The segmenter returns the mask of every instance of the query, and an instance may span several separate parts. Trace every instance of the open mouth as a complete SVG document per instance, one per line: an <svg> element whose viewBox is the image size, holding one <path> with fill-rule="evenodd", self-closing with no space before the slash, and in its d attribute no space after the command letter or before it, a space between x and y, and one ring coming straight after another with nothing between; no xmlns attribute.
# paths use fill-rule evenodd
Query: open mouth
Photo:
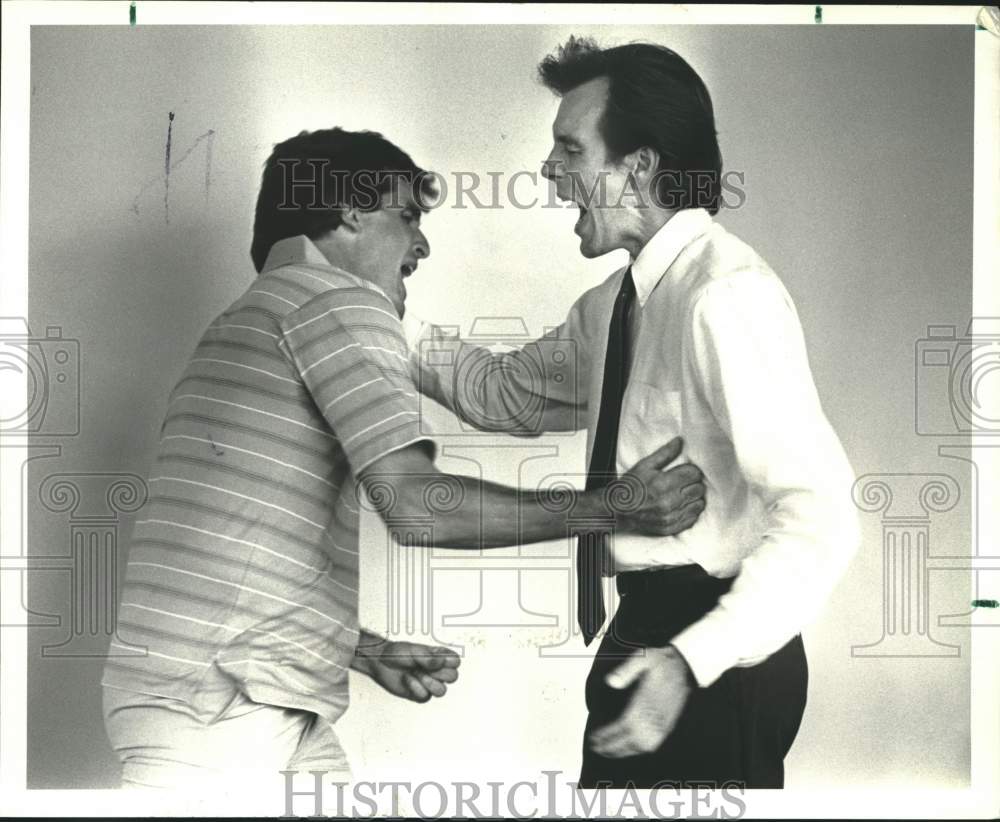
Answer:
<svg viewBox="0 0 1000 822"><path fill-rule="evenodd" d="M403 264L400 269L400 273L404 278L412 275L416 269L416 265Z"/></svg>

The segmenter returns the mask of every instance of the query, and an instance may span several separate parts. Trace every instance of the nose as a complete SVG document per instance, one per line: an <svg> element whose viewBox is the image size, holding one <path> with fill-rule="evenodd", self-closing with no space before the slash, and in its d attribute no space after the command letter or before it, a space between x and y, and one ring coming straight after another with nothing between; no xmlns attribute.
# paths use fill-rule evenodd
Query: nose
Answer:
<svg viewBox="0 0 1000 822"><path fill-rule="evenodd" d="M563 172L563 164L561 159L556 156L557 150L554 146L552 150L542 165L542 176L546 179L554 182L562 176Z"/></svg>
<svg viewBox="0 0 1000 822"><path fill-rule="evenodd" d="M430 244L426 237L421 230L418 229L416 238L414 242L413 249L414 255L419 259L424 259L428 257L430 253Z"/></svg>

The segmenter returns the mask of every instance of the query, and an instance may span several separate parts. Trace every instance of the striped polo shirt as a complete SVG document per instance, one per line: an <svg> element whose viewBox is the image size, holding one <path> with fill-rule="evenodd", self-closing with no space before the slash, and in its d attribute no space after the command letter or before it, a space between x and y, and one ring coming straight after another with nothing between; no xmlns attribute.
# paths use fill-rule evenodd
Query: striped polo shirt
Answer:
<svg viewBox="0 0 1000 822"><path fill-rule="evenodd" d="M206 723L218 718L240 691L255 702L310 711L333 723L348 705L348 671L358 639L359 511L355 475L385 454L424 439L401 321L387 295L379 287L332 266L304 235L276 242L262 271L251 287L208 327L170 400L149 485L149 500L134 528L120 607L118 638L148 651L132 657L114 640L102 680L105 686L182 700Z"/></svg>

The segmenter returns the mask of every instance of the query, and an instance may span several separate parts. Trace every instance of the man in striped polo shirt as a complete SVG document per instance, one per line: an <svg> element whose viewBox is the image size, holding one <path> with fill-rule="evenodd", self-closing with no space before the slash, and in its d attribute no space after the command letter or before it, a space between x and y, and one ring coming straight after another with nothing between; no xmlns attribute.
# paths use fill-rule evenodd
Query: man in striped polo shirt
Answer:
<svg viewBox="0 0 1000 822"><path fill-rule="evenodd" d="M420 226L433 180L406 154L376 133L333 129L298 135L277 146L265 166L256 212L252 257L260 277L209 326L169 401L143 519L136 521L119 615L120 637L146 653L109 656L103 681L106 726L128 786L220 788L276 776L280 769L338 771L348 766L331 726L348 706L348 669L366 673L395 695L421 702L442 694L457 675L458 657L446 649L386 641L358 626L359 478L380 514L427 515L428 487L447 479L458 492L458 503L434 517L436 545L476 549L563 537L567 524L543 505L541 495L441 473L434 465L434 446L422 427L403 326L405 279L431 251ZM616 497L599 491L575 494L573 516L611 517L618 529L670 535L693 525L703 507L699 470L690 465L662 471L681 449L674 441L638 462L624 479L645 492L619 498L621 510L606 510Z"/></svg>

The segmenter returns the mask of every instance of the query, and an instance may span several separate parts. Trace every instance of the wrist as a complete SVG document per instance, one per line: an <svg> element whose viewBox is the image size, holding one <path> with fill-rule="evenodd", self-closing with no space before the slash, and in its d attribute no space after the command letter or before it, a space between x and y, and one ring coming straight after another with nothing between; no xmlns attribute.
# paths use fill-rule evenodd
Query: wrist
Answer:
<svg viewBox="0 0 1000 822"><path fill-rule="evenodd" d="M358 647L355 652L350 664L350 668L365 675L370 675L371 671L372 662L367 653L363 652Z"/></svg>
<svg viewBox="0 0 1000 822"><path fill-rule="evenodd" d="M691 668L683 654L675 646L671 644L664 649L670 656L678 661L677 664L683 667L686 682L689 688L694 689L699 687L697 680Z"/></svg>
<svg viewBox="0 0 1000 822"><path fill-rule="evenodd" d="M609 529L613 527L620 530L626 530L627 524L626 515L619 512L609 505L607 489L603 487L584 491L578 491L576 502L572 510L572 517L592 522L599 522Z"/></svg>
<svg viewBox="0 0 1000 822"><path fill-rule="evenodd" d="M373 667L377 662L382 649L387 641L385 638L366 630L362 630L358 644L355 649L350 668L366 675L371 675Z"/></svg>

